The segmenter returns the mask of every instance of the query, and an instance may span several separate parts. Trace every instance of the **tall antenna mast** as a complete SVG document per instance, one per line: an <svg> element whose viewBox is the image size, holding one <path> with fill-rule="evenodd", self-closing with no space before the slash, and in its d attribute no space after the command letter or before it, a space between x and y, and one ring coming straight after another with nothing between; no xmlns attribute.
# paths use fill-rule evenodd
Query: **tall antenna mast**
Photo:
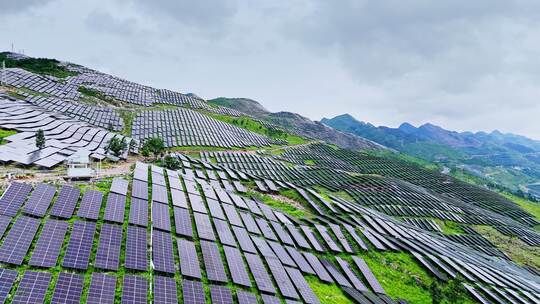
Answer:
<svg viewBox="0 0 540 304"><path fill-rule="evenodd" d="M12 41L11 46L12 54L14 51L14 45Z"/></svg>

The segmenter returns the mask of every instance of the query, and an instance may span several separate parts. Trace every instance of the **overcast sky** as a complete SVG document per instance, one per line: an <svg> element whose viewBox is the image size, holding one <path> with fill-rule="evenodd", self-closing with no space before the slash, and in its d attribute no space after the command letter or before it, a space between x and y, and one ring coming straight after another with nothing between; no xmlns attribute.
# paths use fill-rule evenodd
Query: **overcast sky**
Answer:
<svg viewBox="0 0 540 304"><path fill-rule="evenodd" d="M231 1L135 0L70 1L66 0L0 0L0 49L11 50L11 44L32 56L51 57L80 64L143 84L185 92L193 92L206 99L222 96L253 98L272 111L294 111L315 120L346 113L377 125L397 126L405 120L416 125L429 122L454 130L499 130L540 138L540 1L482 0L449 0L445 1L411 0L342 1L312 0Z"/></svg>

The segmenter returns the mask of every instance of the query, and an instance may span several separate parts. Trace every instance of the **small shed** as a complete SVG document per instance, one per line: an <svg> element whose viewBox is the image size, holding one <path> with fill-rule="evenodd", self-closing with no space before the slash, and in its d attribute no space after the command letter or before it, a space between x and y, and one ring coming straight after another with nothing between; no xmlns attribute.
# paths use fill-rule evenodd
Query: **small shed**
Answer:
<svg viewBox="0 0 540 304"><path fill-rule="evenodd" d="M95 176L96 174L95 170L91 168L91 164L90 157L91 152L87 150L79 150L66 159L67 164L67 174L69 179L73 179L82 180L89 179Z"/></svg>

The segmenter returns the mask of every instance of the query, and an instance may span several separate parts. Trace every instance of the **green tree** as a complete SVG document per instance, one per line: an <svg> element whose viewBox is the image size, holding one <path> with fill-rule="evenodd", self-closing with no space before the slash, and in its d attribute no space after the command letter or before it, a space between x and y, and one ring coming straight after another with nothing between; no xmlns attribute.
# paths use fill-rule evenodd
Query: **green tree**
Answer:
<svg viewBox="0 0 540 304"><path fill-rule="evenodd" d="M45 134L44 136L44 131L41 129L39 129L36 133L35 139L36 143L35 143L37 148L40 150L44 148L46 143Z"/></svg>
<svg viewBox="0 0 540 304"><path fill-rule="evenodd" d="M171 170L176 170L180 169L182 165L181 164L180 160L176 157L170 155L166 155L163 160L164 166L167 168Z"/></svg>
<svg viewBox="0 0 540 304"><path fill-rule="evenodd" d="M439 285L439 284L435 281L431 283L429 287L430 295L431 293L432 304L441 304L443 299L443 293Z"/></svg>
<svg viewBox="0 0 540 304"><path fill-rule="evenodd" d="M127 143L125 137L121 139L116 136L109 140L107 147L106 146L107 151L111 151L116 157L120 156L127 147Z"/></svg>
<svg viewBox="0 0 540 304"><path fill-rule="evenodd" d="M129 150L130 152L134 152L136 148L137 144L135 140L136 139L131 139L130 143L129 144Z"/></svg>
<svg viewBox="0 0 540 304"><path fill-rule="evenodd" d="M153 137L145 141L143 146L143 150L147 150L149 155L151 152L157 160L158 156L162 155L165 150L165 146L163 141L162 139L157 137Z"/></svg>

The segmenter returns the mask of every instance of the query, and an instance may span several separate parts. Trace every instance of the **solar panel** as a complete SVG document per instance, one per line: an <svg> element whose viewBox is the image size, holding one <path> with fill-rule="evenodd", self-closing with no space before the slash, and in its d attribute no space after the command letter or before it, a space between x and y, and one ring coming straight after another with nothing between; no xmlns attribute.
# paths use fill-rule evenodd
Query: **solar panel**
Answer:
<svg viewBox="0 0 540 304"><path fill-rule="evenodd" d="M227 218L231 225L235 226L244 227L243 223L240 217L237 212L235 207L231 205L223 204L222 206Z"/></svg>
<svg viewBox="0 0 540 304"><path fill-rule="evenodd" d="M54 292L52 298L51 303L80 303L80 301L83 289L83 284L84 278L82 275L67 273L60 273L57 280L55 284Z"/></svg>
<svg viewBox="0 0 540 304"><path fill-rule="evenodd" d="M251 287L251 282L243 261L241 252L236 248L227 246L223 246L228 268L234 283L248 287Z"/></svg>
<svg viewBox="0 0 540 304"><path fill-rule="evenodd" d="M183 304L206 304L206 301L203 286L201 282L184 279L183 282L183 286L182 290L183 296Z"/></svg>
<svg viewBox="0 0 540 304"><path fill-rule="evenodd" d="M305 302L309 304L316 304L320 303L317 297L299 270L289 267L285 267L285 269L294 284L300 295Z"/></svg>
<svg viewBox="0 0 540 304"><path fill-rule="evenodd" d="M312 268L316 273L320 280L325 281L323 282L333 283L334 281L328 272L317 257L311 253L307 252L303 253L306 259Z"/></svg>
<svg viewBox="0 0 540 304"><path fill-rule="evenodd" d="M33 251L29 264L33 266L48 267L55 267L60 251L62 245L64 241L65 235L69 226L68 222L50 219L46 221L39 238Z"/></svg>
<svg viewBox="0 0 540 304"><path fill-rule="evenodd" d="M134 182L136 180L144 182L147 182L148 180L148 168L142 169L137 169L137 167L134 171L134 174L133 178Z"/></svg>
<svg viewBox="0 0 540 304"><path fill-rule="evenodd" d="M46 184L39 184L34 190L28 200L24 207L24 213L35 216L40 217L44 216L56 192L56 188L54 186Z"/></svg>
<svg viewBox="0 0 540 304"><path fill-rule="evenodd" d="M270 221L272 221L277 222L278 220L274 214L272 210L269 206L265 204L259 203L258 205L265 217Z"/></svg>
<svg viewBox="0 0 540 304"><path fill-rule="evenodd" d="M132 198L131 205L130 203L129 223L132 224L146 227L148 224L148 202L145 200L136 198Z"/></svg>
<svg viewBox="0 0 540 304"><path fill-rule="evenodd" d="M188 196L190 201L191 207L193 211L202 213L207 214L207 210L204 204L202 197L198 195L190 193L188 193Z"/></svg>
<svg viewBox="0 0 540 304"><path fill-rule="evenodd" d="M147 233L146 228L139 227L135 226L128 226L127 231L126 243L125 256L125 267L129 269L137 270L146 271L148 266L147 255Z"/></svg>
<svg viewBox="0 0 540 304"><path fill-rule="evenodd" d="M230 289L224 286L210 285L210 292L212 303L219 304L232 304L233 302L232 294Z"/></svg>
<svg viewBox="0 0 540 304"><path fill-rule="evenodd" d="M264 294L261 295L263 304L279 304L281 303L280 299L275 296L268 295Z"/></svg>
<svg viewBox="0 0 540 304"><path fill-rule="evenodd" d="M109 193L107 200L104 217L104 220L119 223L123 223L124 219L125 208L126 200L126 196L114 193Z"/></svg>
<svg viewBox="0 0 540 304"><path fill-rule="evenodd" d="M148 281L142 277L131 275L125 275L123 280L122 293L122 298L121 302L127 304L146 304L147 302Z"/></svg>
<svg viewBox="0 0 540 304"><path fill-rule="evenodd" d="M154 229L152 232L152 257L154 268L157 272L158 271L175 274L175 268L173 254L173 246L171 237L170 233Z"/></svg>
<svg viewBox="0 0 540 304"><path fill-rule="evenodd" d="M163 185L152 184L152 201L157 202L163 203L164 204L168 204L168 197L167 188Z"/></svg>
<svg viewBox="0 0 540 304"><path fill-rule="evenodd" d="M109 270L116 270L118 269L120 254L120 249L122 242L122 227L118 225L107 224L103 224L101 228L98 246L94 265L98 268Z"/></svg>
<svg viewBox="0 0 540 304"><path fill-rule="evenodd" d="M261 218L257 217L256 220L258 226L262 232L264 237L267 239L273 240L276 241L278 240L274 232L267 221Z"/></svg>
<svg viewBox="0 0 540 304"><path fill-rule="evenodd" d="M339 226L335 224L329 224L330 228L339 241L346 252L350 253L354 253L353 249L352 248L347 240L340 227L341 226Z"/></svg>
<svg viewBox="0 0 540 304"><path fill-rule="evenodd" d="M376 293L385 294L386 294L384 290L374 275L369 268L365 261L359 257L355 256L353 256L353 260L368 282L368 283L371 287Z"/></svg>
<svg viewBox="0 0 540 304"><path fill-rule="evenodd" d="M87 219L96 220L98 219L103 197L103 193L99 191L95 190L88 190L83 196L76 216L82 217Z"/></svg>
<svg viewBox="0 0 540 304"><path fill-rule="evenodd" d="M324 250L313 232L309 227L305 226L300 226L301 229L304 233L308 239L310 243L316 251L320 252L324 252Z"/></svg>
<svg viewBox="0 0 540 304"><path fill-rule="evenodd" d="M305 273L315 275L316 273L315 272L304 257L298 250L294 248L289 246L285 246L285 248L300 270Z"/></svg>
<svg viewBox="0 0 540 304"><path fill-rule="evenodd" d="M287 231L282 227L280 223L271 221L270 223L281 241L282 242L288 245L294 246L294 242L293 240Z"/></svg>
<svg viewBox="0 0 540 304"><path fill-rule="evenodd" d="M70 186L64 185L61 189L56 201L50 211L50 215L62 218L68 219L72 216L76 206L78 200L80 195L80 189L76 188Z"/></svg>
<svg viewBox="0 0 540 304"><path fill-rule="evenodd" d="M345 276L338 270L336 266L331 263L331 262L324 258L319 259L321 262L334 279L339 285L347 287L352 287L352 286Z"/></svg>
<svg viewBox="0 0 540 304"><path fill-rule="evenodd" d="M214 241L216 240L210 220L208 215L195 212L194 215L196 227L199 238Z"/></svg>
<svg viewBox="0 0 540 304"><path fill-rule="evenodd" d="M112 180L110 191L110 193L113 193L121 195L126 196L128 191L128 181L122 178L116 177Z"/></svg>
<svg viewBox="0 0 540 304"><path fill-rule="evenodd" d="M153 288L154 298L154 303L165 304L177 304L178 300L176 282L174 278L161 276L154 276Z"/></svg>
<svg viewBox="0 0 540 304"><path fill-rule="evenodd" d="M177 189L171 188L171 196L173 205L178 207L185 208L187 209L188 207L187 200L185 196L185 194L181 189Z"/></svg>
<svg viewBox="0 0 540 304"><path fill-rule="evenodd" d="M315 227L326 243L331 250L338 253L342 252L342 251L332 238L328 232L326 227L321 225L315 225ZM309 234L308 237L309 239Z"/></svg>
<svg viewBox="0 0 540 304"><path fill-rule="evenodd" d="M245 291L238 290L237 293L238 303L241 304L256 304L258 303L256 295L252 293Z"/></svg>
<svg viewBox="0 0 540 304"><path fill-rule="evenodd" d="M49 273L41 272L37 272L26 270L20 282L15 295L11 303L17 304L38 303L43 303L46 294L52 275Z"/></svg>
<svg viewBox="0 0 540 304"><path fill-rule="evenodd" d="M241 217L247 230L251 233L258 234L260 235L261 233L256 223L251 214L244 212L240 212Z"/></svg>
<svg viewBox="0 0 540 304"><path fill-rule="evenodd" d="M193 237L193 233L192 226L191 216L188 210L187 209L174 207L174 212L175 226L176 234L183 236L192 237Z"/></svg>
<svg viewBox="0 0 540 304"><path fill-rule="evenodd" d="M187 276L194 278L201 278L201 274L199 262L194 242L182 239L178 239L177 242L178 249L180 260L180 267L182 275Z"/></svg>
<svg viewBox="0 0 540 304"><path fill-rule="evenodd" d="M4 193L0 199L0 215L4 215L12 217L16 215L18 211L25 201L27 196L32 190L32 186L22 183L12 182L8 188Z"/></svg>
<svg viewBox="0 0 540 304"><path fill-rule="evenodd" d="M0 215L0 239L2 238L5 232L11 221L11 217L6 216L2 215Z"/></svg>
<svg viewBox="0 0 540 304"><path fill-rule="evenodd" d="M236 247L236 242L227 222L222 220L217 219L213 219L214 223L220 242L225 245L228 245Z"/></svg>
<svg viewBox="0 0 540 304"><path fill-rule="evenodd" d="M208 280L212 281L223 282L227 282L228 280L217 244L207 241L201 240L200 244L203 256L203 259Z"/></svg>
<svg viewBox="0 0 540 304"><path fill-rule="evenodd" d="M155 202L152 202L152 220L153 228L160 229L165 231L170 232L171 228L170 218L169 213L169 206L161 203Z"/></svg>
<svg viewBox="0 0 540 304"><path fill-rule="evenodd" d="M62 266L70 268L81 269L87 269L95 232L96 228L96 224L92 222L81 221L79 220L74 222L74 223L70 239L65 255L63 259Z"/></svg>
<svg viewBox="0 0 540 304"><path fill-rule="evenodd" d="M225 215L222 208L221 209L221 204L216 200L207 198L207 203L210 214L213 218L217 218L222 220L226 220Z"/></svg>
<svg viewBox="0 0 540 304"><path fill-rule="evenodd" d="M165 186L166 184L165 178L163 174L163 170L161 168L161 171L158 171L152 170L151 174L152 176L152 183L158 185Z"/></svg>
<svg viewBox="0 0 540 304"><path fill-rule="evenodd" d="M289 278L283 266L279 260L275 258L269 257L265 257L269 268L273 275L273 279L274 279L282 295L287 298L299 299L298 293L297 293L293 284Z"/></svg>
<svg viewBox="0 0 540 304"><path fill-rule="evenodd" d="M110 275L99 273L92 273L91 282L88 290L87 303L96 304L110 304L114 303L116 284L116 277Z"/></svg>
<svg viewBox="0 0 540 304"><path fill-rule="evenodd" d="M336 262L338 263L345 274L354 287L355 289L366 292L368 291L368 289L356 275L351 268L348 262L343 259L339 257L336 257Z"/></svg>
<svg viewBox="0 0 540 304"><path fill-rule="evenodd" d="M4 269L0 268L0 303L4 303L9 294L10 291L19 273L15 270Z"/></svg>
<svg viewBox="0 0 540 304"><path fill-rule="evenodd" d="M132 188L132 192L131 193L132 197L137 198L144 200L148 200L148 186L147 182L134 179L136 180L133 180Z"/></svg>
<svg viewBox="0 0 540 304"><path fill-rule="evenodd" d="M291 225L286 225L287 230L288 230L298 246L304 249L306 249L310 250L312 248L311 247L307 241L300 233L295 226Z"/></svg>
<svg viewBox="0 0 540 304"><path fill-rule="evenodd" d="M39 220L25 216L21 216L14 223L0 248L0 261L12 264L19 265L22 263L38 229L40 222Z"/></svg>
<svg viewBox="0 0 540 304"><path fill-rule="evenodd" d="M247 231L243 228L235 226L232 227L232 228L235 235L237 239L241 249L245 252L256 253L257 251Z"/></svg>
<svg viewBox="0 0 540 304"><path fill-rule="evenodd" d="M266 269L262 261L259 256L255 254L245 253L245 257L252 274L253 274L257 287L261 291L267 292L275 295L275 289L272 283L271 278Z"/></svg>
<svg viewBox="0 0 540 304"><path fill-rule="evenodd" d="M265 239L258 237L252 235L251 237L253 241L257 247L259 251L262 255L266 257L267 256L277 258L277 257L273 251L265 240Z"/></svg>
<svg viewBox="0 0 540 304"><path fill-rule="evenodd" d="M269 245L277 256L280 261L285 265L294 267L298 267L297 266L293 260L289 255L283 246L276 242L271 241L267 241Z"/></svg>

